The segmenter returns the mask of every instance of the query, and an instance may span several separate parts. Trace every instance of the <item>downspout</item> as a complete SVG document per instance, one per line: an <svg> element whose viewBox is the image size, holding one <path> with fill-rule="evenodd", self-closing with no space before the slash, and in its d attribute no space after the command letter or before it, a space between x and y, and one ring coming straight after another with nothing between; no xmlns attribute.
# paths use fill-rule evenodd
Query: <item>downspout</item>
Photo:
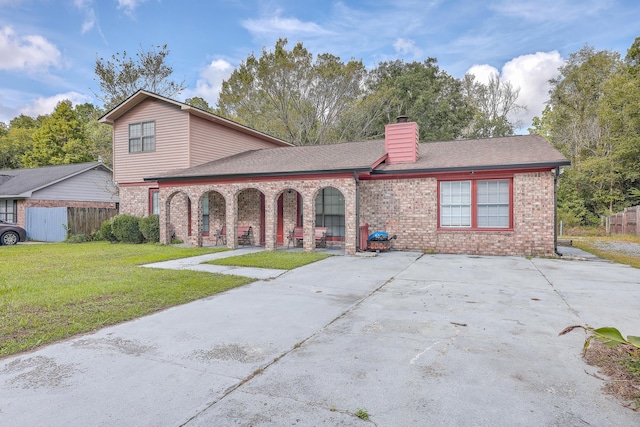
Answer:
<svg viewBox="0 0 640 427"><path fill-rule="evenodd" d="M356 252L360 252L360 231L359 220L360 214L359 191L359 181L356 170L353 173L356 187L355 196L356 200L355 201L356 219L355 217L356 225Z"/></svg>
<svg viewBox="0 0 640 427"><path fill-rule="evenodd" d="M554 179L554 253L558 256L563 256L557 251L558 245L558 220L557 197L557 192L558 180L560 173L560 168L558 165L555 170Z"/></svg>

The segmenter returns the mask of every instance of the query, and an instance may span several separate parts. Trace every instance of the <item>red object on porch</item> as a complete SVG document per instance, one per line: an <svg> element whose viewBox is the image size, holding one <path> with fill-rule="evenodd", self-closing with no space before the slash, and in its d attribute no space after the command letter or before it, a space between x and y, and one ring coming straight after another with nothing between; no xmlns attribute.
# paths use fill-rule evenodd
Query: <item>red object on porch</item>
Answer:
<svg viewBox="0 0 640 427"><path fill-rule="evenodd" d="M359 227L359 248L362 252L367 250L367 244L369 233L369 225L370 224L366 223L365 224Z"/></svg>

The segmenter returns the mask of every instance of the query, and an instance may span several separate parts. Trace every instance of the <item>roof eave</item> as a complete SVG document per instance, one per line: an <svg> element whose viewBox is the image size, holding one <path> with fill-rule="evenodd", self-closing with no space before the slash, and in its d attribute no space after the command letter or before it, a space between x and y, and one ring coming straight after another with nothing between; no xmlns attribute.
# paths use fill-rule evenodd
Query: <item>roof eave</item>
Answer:
<svg viewBox="0 0 640 427"><path fill-rule="evenodd" d="M468 166L438 168L405 169L383 170L373 170L371 174L404 174L427 173L456 172L473 170L474 171L516 169L534 169L538 168L542 169L547 168L554 168L562 166L568 166L572 163L567 160L565 161L532 163L524 164L514 164L492 165Z"/></svg>
<svg viewBox="0 0 640 427"><path fill-rule="evenodd" d="M235 178L239 179L243 178L262 177L271 177L286 176L305 175L334 174L360 172L371 172L371 167L365 167L361 168L332 169L328 170L298 171L292 171L273 173L275 172L253 173L234 174L204 175L178 176L150 177L144 179L144 181L155 181L159 182L164 181L182 181L189 180L212 179L231 179Z"/></svg>

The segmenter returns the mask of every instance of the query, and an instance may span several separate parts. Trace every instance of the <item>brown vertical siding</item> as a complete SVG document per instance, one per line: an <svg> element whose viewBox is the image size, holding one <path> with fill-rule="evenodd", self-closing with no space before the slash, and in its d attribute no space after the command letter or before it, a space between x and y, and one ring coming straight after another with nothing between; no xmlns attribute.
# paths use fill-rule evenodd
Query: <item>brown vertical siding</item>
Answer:
<svg viewBox="0 0 640 427"><path fill-rule="evenodd" d="M189 167L188 154L188 113L183 111L178 107L163 101L151 99L147 99L135 108L125 114L114 123L114 164L118 166L114 171L114 181L121 183L131 183L142 182L145 177L152 177L169 170ZM155 120L156 142L156 150L152 152L129 153L128 146L128 124Z"/></svg>
<svg viewBox="0 0 640 427"><path fill-rule="evenodd" d="M266 148L271 148L275 146L268 142L220 125L199 117L191 115L190 120L190 137L191 141L190 160L190 167L240 153L245 151Z"/></svg>

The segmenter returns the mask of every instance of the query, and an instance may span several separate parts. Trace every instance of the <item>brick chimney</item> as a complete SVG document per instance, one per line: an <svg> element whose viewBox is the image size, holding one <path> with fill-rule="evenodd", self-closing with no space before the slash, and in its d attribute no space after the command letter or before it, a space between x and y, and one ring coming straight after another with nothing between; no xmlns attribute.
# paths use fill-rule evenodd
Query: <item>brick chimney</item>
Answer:
<svg viewBox="0 0 640 427"><path fill-rule="evenodd" d="M396 123L385 125L385 150L388 155L386 163L390 164L399 163L415 163L418 158L419 128L417 123L413 122L408 122L408 116L399 116Z"/></svg>

